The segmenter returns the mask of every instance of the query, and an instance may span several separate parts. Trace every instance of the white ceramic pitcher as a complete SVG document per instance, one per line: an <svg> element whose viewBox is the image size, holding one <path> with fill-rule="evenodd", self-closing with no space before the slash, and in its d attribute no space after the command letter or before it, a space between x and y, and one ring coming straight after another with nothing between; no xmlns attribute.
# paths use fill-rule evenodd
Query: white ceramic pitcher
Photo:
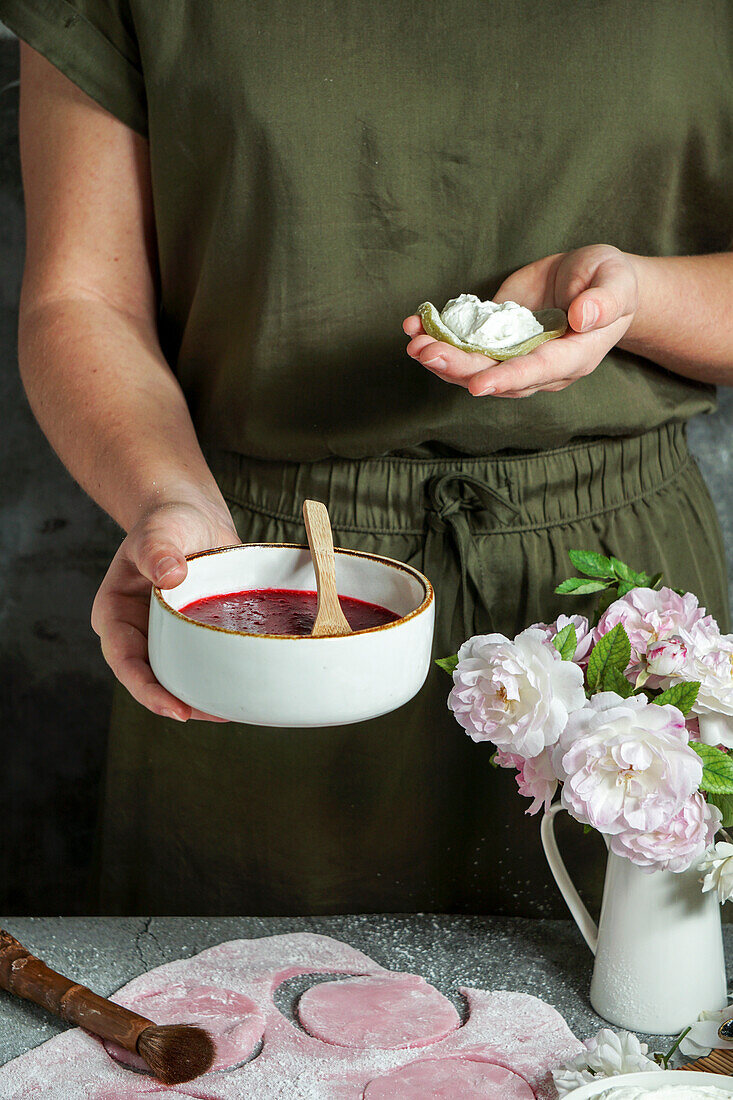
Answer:
<svg viewBox="0 0 733 1100"><path fill-rule="evenodd" d="M544 816L541 825L541 839L550 870L579 929L595 957L590 993L591 1005L604 1020L632 1031L670 1035L675 1034L694 1021L701 1011L725 1008L727 992L720 909L715 891L702 894L699 870L693 869L680 873L665 871L646 873L627 859L609 852L599 926L594 923L572 882L558 850L554 830L554 818L564 807L557 801Z"/></svg>

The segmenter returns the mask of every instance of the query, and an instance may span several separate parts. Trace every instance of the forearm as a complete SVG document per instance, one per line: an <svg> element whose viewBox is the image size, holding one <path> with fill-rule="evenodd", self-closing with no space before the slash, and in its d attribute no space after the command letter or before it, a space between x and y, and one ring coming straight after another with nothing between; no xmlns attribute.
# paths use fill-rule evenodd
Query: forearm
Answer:
<svg viewBox="0 0 733 1100"><path fill-rule="evenodd" d="M637 273L639 303L631 325L618 346L645 356L669 370L693 379L724 385L733 385L733 252L700 256L659 258L628 255Z"/></svg>
<svg viewBox="0 0 733 1100"><path fill-rule="evenodd" d="M74 478L126 531L155 506L172 501L201 501L226 515L226 506L201 452L182 391L162 355L152 325L93 297L65 296L54 300L21 304L19 354L22 377L32 409L51 444Z"/></svg>

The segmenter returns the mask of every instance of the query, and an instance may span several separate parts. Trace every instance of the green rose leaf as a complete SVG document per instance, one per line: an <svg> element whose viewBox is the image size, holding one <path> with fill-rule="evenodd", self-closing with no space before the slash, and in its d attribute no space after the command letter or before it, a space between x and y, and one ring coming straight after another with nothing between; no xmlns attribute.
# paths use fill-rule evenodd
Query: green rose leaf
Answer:
<svg viewBox="0 0 733 1100"><path fill-rule="evenodd" d="M708 793L707 801L719 808L723 816L721 824L725 828L733 827L733 794L728 794Z"/></svg>
<svg viewBox="0 0 733 1100"><path fill-rule="evenodd" d="M611 555L609 560L612 567L613 573L619 580L634 583L638 575L626 564Z"/></svg>
<svg viewBox="0 0 733 1100"><path fill-rule="evenodd" d="M592 577L605 578L612 580L614 576L614 570L612 566L612 560L600 553L582 550L569 550L568 555L572 563L578 571Z"/></svg>
<svg viewBox="0 0 733 1100"><path fill-rule="evenodd" d="M613 665L606 665L599 679L597 686L597 691L614 691L623 698L627 698L633 693L633 686L622 672Z"/></svg>
<svg viewBox="0 0 733 1100"><path fill-rule="evenodd" d="M583 577L569 578L559 584L554 591L558 594L586 594L601 591L608 587L609 581L587 579Z"/></svg>
<svg viewBox="0 0 733 1100"><path fill-rule="evenodd" d="M435 663L449 674L452 675L458 664L458 658L456 654L445 658L436 659Z"/></svg>
<svg viewBox="0 0 733 1100"><path fill-rule="evenodd" d="M644 571L639 572L632 569L627 564L612 556L611 555L610 560L614 570L615 575L621 581L627 583L630 587L643 586L647 586L652 578Z"/></svg>
<svg viewBox="0 0 733 1100"><path fill-rule="evenodd" d="M552 640L552 643L559 652L563 660L573 660L577 646L577 636L574 624L569 622Z"/></svg>
<svg viewBox="0 0 733 1100"><path fill-rule="evenodd" d="M630 660L631 649L629 639L621 623L619 623L600 639L591 652L587 668L586 677L588 686L591 691L597 690L607 667L613 667L623 674Z"/></svg>
<svg viewBox="0 0 733 1100"><path fill-rule="evenodd" d="M700 682L685 682L674 685L662 692L651 701L659 705L671 704L675 706L686 716L696 700L700 686Z"/></svg>
<svg viewBox="0 0 733 1100"><path fill-rule="evenodd" d="M632 581L624 581L619 583L617 591L616 598L620 598L625 595L638 585Z"/></svg>
<svg viewBox="0 0 733 1100"><path fill-rule="evenodd" d="M695 742L690 742L690 745L703 761L703 776L699 789L715 795L728 794L733 794L733 761L729 755L716 747Z"/></svg>

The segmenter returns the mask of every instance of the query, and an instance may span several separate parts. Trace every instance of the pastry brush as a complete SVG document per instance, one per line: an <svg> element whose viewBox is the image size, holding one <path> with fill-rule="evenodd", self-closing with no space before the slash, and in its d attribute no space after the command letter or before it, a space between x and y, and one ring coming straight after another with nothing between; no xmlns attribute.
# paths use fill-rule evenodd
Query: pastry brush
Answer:
<svg viewBox="0 0 733 1100"><path fill-rule="evenodd" d="M217 1052L214 1043L208 1032L197 1025L181 1024L159 1025L99 995L52 970L43 962L29 953L12 935L0 928L0 987L46 1009L67 1022L77 1025L138 1055L146 1062L154 1076L166 1085L186 1083L211 1069Z"/></svg>

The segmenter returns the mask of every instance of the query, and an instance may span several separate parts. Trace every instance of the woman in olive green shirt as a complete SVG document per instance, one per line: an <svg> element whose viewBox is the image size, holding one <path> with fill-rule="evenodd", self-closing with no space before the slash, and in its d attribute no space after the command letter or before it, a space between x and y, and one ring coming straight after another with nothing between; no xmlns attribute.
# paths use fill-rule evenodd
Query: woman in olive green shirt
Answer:
<svg viewBox="0 0 733 1100"><path fill-rule="evenodd" d="M100 837L99 908L114 913L280 913L439 909L531 914L561 913L513 779L461 733L445 707L448 683L437 669L418 698L385 719L345 728L287 732L208 721L157 685L148 664L145 631L150 583L180 584L187 553L237 540L302 541L300 506L305 495L327 501L338 542L412 562L428 574L438 592L436 655L452 652L471 632L510 633L563 611L588 611L553 595L572 546L607 551L696 592L726 631L729 626L724 548L714 506L684 439L686 420L715 406L715 385L733 383L733 208L730 80L733 14L725 2L646 3L394 3L362 4L253 0L245 5L99 0L0 0L0 16L23 40L21 125L29 239L20 320L20 365L31 403L46 434L74 476L126 531L94 604L92 621L120 687L115 696ZM427 298L439 305L462 291L568 310L572 333L518 361L498 364L433 341L423 333L414 309ZM599 860L592 858L585 882L597 886Z"/></svg>

